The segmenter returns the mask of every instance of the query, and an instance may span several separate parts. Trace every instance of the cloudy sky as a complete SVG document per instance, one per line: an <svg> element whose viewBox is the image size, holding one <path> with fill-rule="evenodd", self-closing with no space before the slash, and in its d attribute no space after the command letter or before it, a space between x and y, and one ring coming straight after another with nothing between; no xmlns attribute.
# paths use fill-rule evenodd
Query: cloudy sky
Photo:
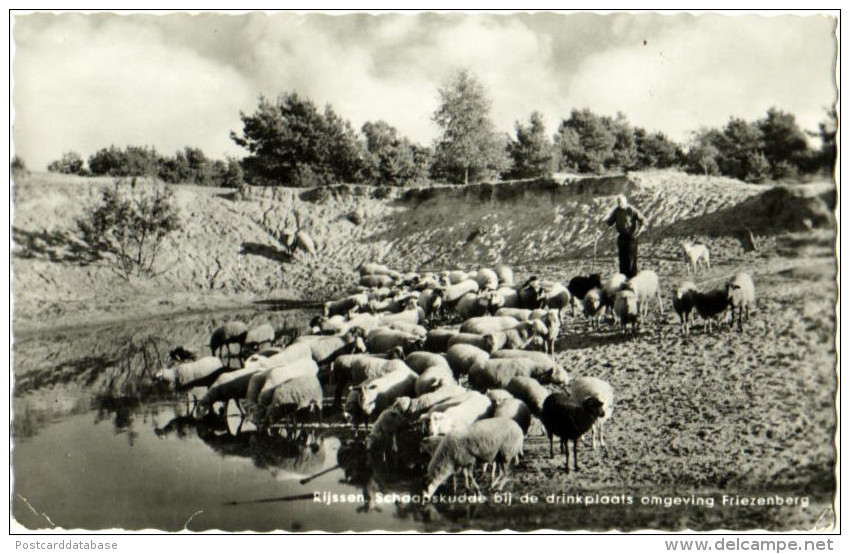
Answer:
<svg viewBox="0 0 850 554"><path fill-rule="evenodd" d="M167 154L188 145L201 147L210 157L245 154L228 138L231 130L241 131L239 111L253 112L260 94L270 97L293 89L321 105L329 103L359 129L364 122L383 119L414 140L428 145L439 132L429 118L438 104L437 90L457 69L468 68L486 85L493 103L492 118L500 130L511 133L515 120L526 120L533 110L542 111L550 134L572 109L587 107L600 114L625 113L634 124L683 140L699 126L723 126L731 115L754 120L772 106L794 113L805 128L814 130L834 98L835 19L821 15L793 16L612 14L392 14L380 15L278 14L208 15L25 14L13 16L13 143L17 154L33 169L41 169L69 149L87 157L105 145L152 145Z"/></svg>

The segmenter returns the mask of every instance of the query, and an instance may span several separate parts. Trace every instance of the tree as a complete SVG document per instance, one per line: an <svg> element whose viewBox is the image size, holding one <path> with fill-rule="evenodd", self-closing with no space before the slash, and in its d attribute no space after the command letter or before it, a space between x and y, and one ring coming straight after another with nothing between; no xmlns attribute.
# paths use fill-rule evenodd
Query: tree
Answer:
<svg viewBox="0 0 850 554"><path fill-rule="evenodd" d="M483 86L473 74L467 70L462 70L456 74L447 85L439 89L440 103L432 118L444 131L436 143L435 154L437 167L456 179L462 178L464 183L469 183L470 179L485 178L490 174L499 174L507 168L509 163L505 150L505 141L495 130L489 115L491 103Z"/></svg>
<svg viewBox="0 0 850 554"><path fill-rule="evenodd" d="M717 160L720 155L720 150L714 145L720 133L713 129L702 129L699 131L695 132L687 155L688 171L692 173L702 173L707 177L710 175L719 173L719 166Z"/></svg>
<svg viewBox="0 0 850 554"><path fill-rule="evenodd" d="M428 167L422 164L423 159L421 155L417 159L418 147L405 138L400 136L396 129L383 121L365 123L361 129L366 141L367 159L365 175L368 180L377 185L388 185L399 186L411 182L420 181L427 178Z"/></svg>
<svg viewBox="0 0 850 554"><path fill-rule="evenodd" d="M637 160L636 165L640 168L667 168L676 165L681 157L681 153L677 144L669 139L664 134L659 132L650 134L643 128L637 127L634 131L637 154Z"/></svg>
<svg viewBox="0 0 850 554"><path fill-rule="evenodd" d="M781 162L797 165L803 163L808 150L808 143L805 134L798 125L793 114L783 112L772 106L764 118L756 122L762 134L762 150L770 165L774 167Z"/></svg>
<svg viewBox="0 0 850 554"><path fill-rule="evenodd" d="M84 240L94 247L112 254L114 262L111 270L128 281L131 276L142 277L152 277L156 275L155 265L159 248L167 235L182 227L172 190L169 186L162 187L156 186L151 190L136 189L124 191L117 181L113 187L105 187L102 192L100 204L86 208L81 217L76 220L78 228Z"/></svg>
<svg viewBox="0 0 850 554"><path fill-rule="evenodd" d="M837 155L836 138L838 127L838 118L836 106L831 106L827 111L827 119L818 124L819 128L817 132L809 132L808 134L819 139L821 144L819 150L813 154L813 170L818 169L827 171L831 175L833 175Z"/></svg>
<svg viewBox="0 0 850 554"><path fill-rule="evenodd" d="M78 153L72 151L64 152L60 159L52 162L48 165L48 171L52 172L65 174L84 175L86 172L84 168L84 161Z"/></svg>
<svg viewBox="0 0 850 554"><path fill-rule="evenodd" d="M720 151L718 162L722 173L740 179L745 180L751 175L759 173L761 169L752 167L751 163L760 163L760 159L755 155L763 151L763 135L758 125L751 123L739 118L731 118L724 129L722 135L717 138L715 145Z"/></svg>
<svg viewBox="0 0 850 554"><path fill-rule="evenodd" d="M617 142L617 138L603 120L588 109L572 110L569 120L563 120L555 137L555 143L558 148L562 158L562 164L573 167L579 171L601 173L604 169L606 161L613 157L614 147Z"/></svg>
<svg viewBox="0 0 850 554"><path fill-rule="evenodd" d="M88 161L89 169L93 175L106 175L118 177L133 176L156 176L160 168L160 156L153 147L128 146L122 150L113 145L108 148L103 148L90 157Z"/></svg>
<svg viewBox="0 0 850 554"><path fill-rule="evenodd" d="M508 153L512 160L513 166L509 174L513 178L529 178L550 176L554 168L555 157L553 145L547 137L542 116L539 112L534 111L529 118L529 126L525 126L518 121L515 123L516 139L511 141L508 146Z"/></svg>
<svg viewBox="0 0 850 554"><path fill-rule="evenodd" d="M614 137L615 141L612 149L611 156L605 163L606 167L613 168L618 168L623 171L634 169L637 163L638 157L634 131L626 116L622 112L618 112L616 118L604 117L600 119Z"/></svg>
<svg viewBox="0 0 850 554"><path fill-rule="evenodd" d="M363 148L349 122L338 116L329 105L322 114L312 102L294 92L280 95L274 103L262 97L255 113L251 115L240 113L243 124L242 136L231 131L231 138L237 144L247 149L250 154L241 162L247 179L269 184L310 185L322 185L337 181L353 181L359 179L363 166Z"/></svg>

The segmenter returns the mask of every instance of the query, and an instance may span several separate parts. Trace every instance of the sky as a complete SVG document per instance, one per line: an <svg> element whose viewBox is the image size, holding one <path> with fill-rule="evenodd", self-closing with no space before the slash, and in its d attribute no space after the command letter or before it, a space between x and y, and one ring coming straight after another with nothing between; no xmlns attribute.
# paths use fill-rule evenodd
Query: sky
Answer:
<svg viewBox="0 0 850 554"><path fill-rule="evenodd" d="M460 69L470 69L486 87L492 101L491 116L498 130L513 134L515 121L526 121L534 110L540 111L551 135L573 109L589 108L599 114L625 113L632 123L683 142L701 126L721 127L732 117L756 120L772 106L793 113L804 129L815 130L835 98L836 19L822 15L610 14L537 12L500 14L426 13L386 14L262 13L210 14L15 14L12 19L13 149L32 169L41 170L69 149L87 157L106 146L148 145L167 155L188 145L202 148L208 157L243 156L247 153L230 140L230 131L241 132L240 112L253 113L261 95L271 98L293 90L322 106L327 103L358 129L367 121L384 120L415 141L429 145L440 133L431 119L439 100L438 90Z"/></svg>

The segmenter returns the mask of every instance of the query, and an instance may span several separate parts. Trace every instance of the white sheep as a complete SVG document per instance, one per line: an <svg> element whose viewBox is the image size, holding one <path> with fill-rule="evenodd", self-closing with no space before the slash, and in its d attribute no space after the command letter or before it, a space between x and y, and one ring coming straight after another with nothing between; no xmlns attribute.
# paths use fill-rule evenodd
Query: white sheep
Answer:
<svg viewBox="0 0 850 554"><path fill-rule="evenodd" d="M424 351L416 351L409 354L405 357L405 362L412 370L421 375L423 371L432 366L439 365L445 366L448 369L452 369L445 356L441 354Z"/></svg>
<svg viewBox="0 0 850 554"><path fill-rule="evenodd" d="M213 330L210 337L209 344L210 349L213 356L222 357L225 346L227 348L228 361L231 356L231 344L239 345L241 354L248 331L248 327L244 322L238 321L229 321Z"/></svg>
<svg viewBox="0 0 850 554"><path fill-rule="evenodd" d="M446 359L455 376L467 375L472 366L477 362L488 359L490 357L487 351L473 345L464 343L458 343L449 347L446 353Z"/></svg>
<svg viewBox="0 0 850 554"><path fill-rule="evenodd" d="M431 392L413 398L409 397L400 397L396 399L390 409L394 410L405 415L411 419L416 419L436 405L448 400L460 396L468 391L461 386L456 384L448 384L442 386Z"/></svg>
<svg viewBox="0 0 850 554"><path fill-rule="evenodd" d="M730 327L734 324L736 310L738 318L738 327L739 331L743 330L742 319L743 314L749 322L749 316L750 306L754 306L756 301L754 284L750 275L746 273L737 273L726 285L726 290L727 300L730 311Z"/></svg>
<svg viewBox="0 0 850 554"><path fill-rule="evenodd" d="M397 330L379 327L369 332L366 339L366 347L369 352L375 354L380 354L388 352L400 346L406 352L411 352L420 349L424 343L424 337L419 335Z"/></svg>
<svg viewBox="0 0 850 554"><path fill-rule="evenodd" d="M493 413L493 418L505 418L513 420L521 429L524 435L527 433L531 423L531 412L528 406L522 400L512 397L508 398L501 398L493 401L494 408Z"/></svg>
<svg viewBox="0 0 850 554"><path fill-rule="evenodd" d="M684 255L685 262L690 273L692 269L695 276L700 263L705 264L706 269L710 269L710 255L708 247L704 244L692 244L682 240L681 245Z"/></svg>
<svg viewBox="0 0 850 554"><path fill-rule="evenodd" d="M499 285L512 286L514 285L514 272L509 266L505 265L498 265L495 271L498 277Z"/></svg>
<svg viewBox="0 0 850 554"><path fill-rule="evenodd" d="M565 385L569 380L567 373L562 369L557 367L553 368L547 364L539 364L528 358L503 358L501 359L490 359L474 364L470 370L469 377L469 384L473 389L483 391L493 388L505 388L513 377L533 377L543 384L552 383Z"/></svg>
<svg viewBox="0 0 850 554"><path fill-rule="evenodd" d="M481 289L497 290L499 284L499 278L497 273L491 269L487 268L480 268L477 272L474 278L478 283Z"/></svg>
<svg viewBox="0 0 850 554"><path fill-rule="evenodd" d="M459 345L471 345L487 352L491 352L497 350L495 339L493 335L484 335L472 333L458 333L449 338L447 354L451 351L452 347Z"/></svg>
<svg viewBox="0 0 850 554"><path fill-rule="evenodd" d="M301 344L307 344L311 351L311 357L320 365L330 364L335 359L339 356L347 353L366 352L366 346L362 338L355 329L349 330L344 336L327 336L305 335L297 338L292 345Z"/></svg>
<svg viewBox="0 0 850 554"><path fill-rule="evenodd" d="M364 382L357 388L360 392L360 406L363 412L371 416L379 414L397 398L403 396L411 396L415 394L416 373L406 367L402 367L379 377Z"/></svg>
<svg viewBox="0 0 850 554"><path fill-rule="evenodd" d="M296 378L308 376L315 377L318 373L319 368L314 360L303 358L271 369L266 375L255 402L252 406L251 404L253 399L248 399L249 407L257 409L255 420L262 419L264 411L263 408L269 405L275 388L285 382Z"/></svg>
<svg viewBox="0 0 850 554"><path fill-rule="evenodd" d="M423 394L431 392L445 385L456 384L452 370L446 365L437 365L427 368L416 380L414 389L417 397Z"/></svg>
<svg viewBox="0 0 850 554"><path fill-rule="evenodd" d="M658 276L653 270L641 270L633 277L626 282L623 288L633 291L636 295L638 305L641 318L645 319L649 311L649 303L652 297L656 297L659 304L659 310L663 315L663 304L660 293Z"/></svg>
<svg viewBox="0 0 850 554"><path fill-rule="evenodd" d="M425 435L432 436L446 434L455 429L466 427L478 420L489 417L492 412L492 403L486 395L473 391L468 391L463 394L455 396L433 406L427 413L420 417Z"/></svg>
<svg viewBox="0 0 850 554"><path fill-rule="evenodd" d="M267 426L279 420L287 413L291 414L293 425L298 412L308 408L311 412L318 411L319 421L321 422L322 405L323 395L321 385L315 375L304 375L284 382L275 388L266 409L264 424Z"/></svg>
<svg viewBox="0 0 850 554"><path fill-rule="evenodd" d="M240 414L242 414L242 407L238 401L243 399L247 396L247 392L251 377L258 372L263 371L258 368L251 368L249 367L226 373L220 375L216 380L209 388L206 393L199 401L199 406L203 412L209 412L216 403L220 402L225 404L230 400L236 400Z"/></svg>
<svg viewBox="0 0 850 554"><path fill-rule="evenodd" d="M206 356L193 361L183 363L171 368L162 369L155 373L153 377L154 381L167 383L176 390L187 390L194 387L211 385L221 374L227 371L227 367L223 363L220 358L212 356Z"/></svg>
<svg viewBox="0 0 850 554"><path fill-rule="evenodd" d="M542 413L543 404L551 392L536 380L530 377L515 377L510 380L505 389L516 398L523 401L528 407L533 415L540 417Z"/></svg>
<svg viewBox="0 0 850 554"><path fill-rule="evenodd" d="M625 333L627 325L631 324L632 335L637 334L637 325L639 318L639 309L637 296L633 290L622 290L615 294L613 307L615 315L621 327L621 332Z"/></svg>
<svg viewBox="0 0 850 554"><path fill-rule="evenodd" d="M584 315L590 319L591 323L591 328L598 330L600 325L600 319L602 315L603 305L603 296L602 289L598 288L593 288L585 294L585 296L581 301Z"/></svg>
<svg viewBox="0 0 850 554"><path fill-rule="evenodd" d="M462 297L458 301L455 307L455 311L460 319L465 320L486 314L490 303L491 295L487 294L469 292Z"/></svg>
<svg viewBox="0 0 850 554"><path fill-rule="evenodd" d="M504 307L497 310L494 315L497 317L510 317L515 319L520 322L530 320L532 314L532 310L520 308L506 308Z"/></svg>
<svg viewBox="0 0 850 554"><path fill-rule="evenodd" d="M612 386L606 381L593 377L578 377L569 384L570 396L575 405L581 405L584 400L588 397L593 397L601 401L603 414L596 419L592 429L592 442L594 450L597 448L597 441L602 447L606 446L604 438L604 423L612 417L614 406L614 394Z"/></svg>
<svg viewBox="0 0 850 554"><path fill-rule="evenodd" d="M466 294L472 292L478 292L480 288L477 282L471 279L467 279L459 283L444 287L444 296L443 294L444 303L453 306Z"/></svg>
<svg viewBox="0 0 850 554"><path fill-rule="evenodd" d="M441 441L428 465L428 474L429 482L424 493L428 497L432 496L442 483L459 471L463 473L468 488L471 482L476 489L480 489L471 474L476 463L482 464L495 463L494 471L501 472L497 479L494 474L490 487L503 486L507 478L507 471L509 464L521 455L524 435L521 429L514 421L504 418L492 418L474 423L468 428L462 429L448 435Z"/></svg>
<svg viewBox="0 0 850 554"><path fill-rule="evenodd" d="M368 295L362 293L351 295L339 300L325 302L323 306L323 315L326 317L337 315L347 315L353 310L362 310L367 306L370 299Z"/></svg>
<svg viewBox="0 0 850 554"><path fill-rule="evenodd" d="M460 333L471 333L483 335L515 328L520 323L517 319L507 316L482 316L468 319L460 326Z"/></svg>

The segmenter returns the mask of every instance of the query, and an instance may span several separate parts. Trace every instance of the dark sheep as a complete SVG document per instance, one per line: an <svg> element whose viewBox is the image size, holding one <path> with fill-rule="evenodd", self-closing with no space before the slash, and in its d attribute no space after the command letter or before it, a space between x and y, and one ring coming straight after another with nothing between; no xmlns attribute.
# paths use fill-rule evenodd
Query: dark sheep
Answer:
<svg viewBox="0 0 850 554"><path fill-rule="evenodd" d="M597 419L605 415L602 401L592 396L585 398L580 405L573 404L569 396L563 393L553 393L545 399L541 418L550 441L550 458L554 458L553 437L558 435L565 453L566 473L569 473L569 442L573 444L574 471L579 471L578 454L579 439L593 426Z"/></svg>

